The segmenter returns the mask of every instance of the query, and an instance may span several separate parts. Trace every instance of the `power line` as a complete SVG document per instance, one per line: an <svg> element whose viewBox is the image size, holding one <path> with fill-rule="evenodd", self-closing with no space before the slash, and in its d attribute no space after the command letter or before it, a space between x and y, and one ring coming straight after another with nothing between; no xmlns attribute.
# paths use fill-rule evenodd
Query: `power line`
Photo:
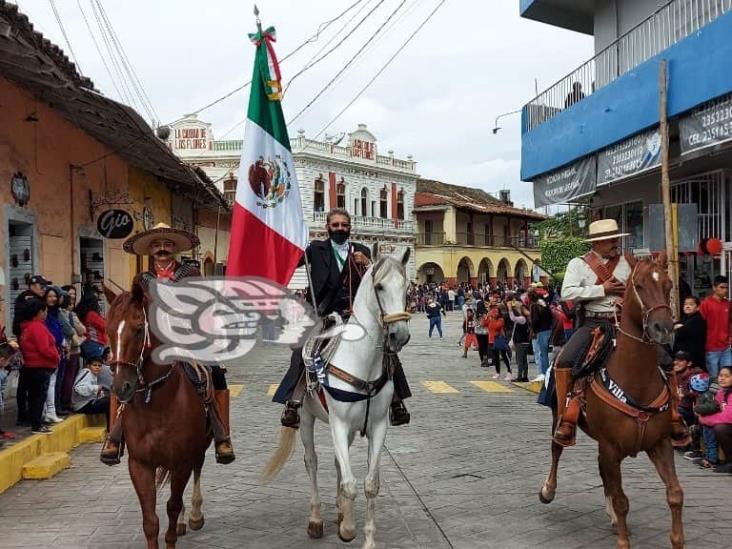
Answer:
<svg viewBox="0 0 732 549"><path fill-rule="evenodd" d="M102 52L98 42L94 34L81 4L81 0L77 0L77 5L80 11L86 27L92 40L98 54L113 85L118 95L121 99L122 95L115 79L113 76L105 57Z"/></svg>
<svg viewBox="0 0 732 549"><path fill-rule="evenodd" d="M305 46L317 40L322 32L326 30L329 26L340 19L363 0L359 0L349 6L343 11L333 18L320 24L317 31L314 35L307 39L297 47L279 60L281 65L282 64L297 53ZM188 114L198 114L214 106L241 91L251 84L251 80L234 89L224 95L193 111ZM169 125L181 120L185 117L181 117L168 124Z"/></svg>
<svg viewBox="0 0 732 549"><path fill-rule="evenodd" d="M74 61L80 73L83 74L83 72L73 49L70 42L64 26L61 19L60 15L55 4L54 0L49 0L50 5L60 29L65 42Z"/></svg>
<svg viewBox="0 0 732 549"><path fill-rule="evenodd" d="M403 6L407 0L402 0L396 8L368 39L356 53L316 95L288 122L288 125L293 123L295 121L317 101L325 92L345 71L365 49L378 35L389 22Z"/></svg>
<svg viewBox="0 0 732 549"><path fill-rule="evenodd" d="M380 0L356 25L353 29L352 29L333 47L320 57L313 61L306 64L303 68L290 78L285 91L286 92L290 85L302 74L326 58L345 42L384 2L386 0ZM402 6L400 5L397 10Z"/></svg>
<svg viewBox="0 0 732 549"><path fill-rule="evenodd" d="M369 81L339 113L335 116L314 136L314 140L324 133L340 116L348 110L388 67L401 52L421 30L445 3L448 0L440 0L436 6L405 41Z"/></svg>

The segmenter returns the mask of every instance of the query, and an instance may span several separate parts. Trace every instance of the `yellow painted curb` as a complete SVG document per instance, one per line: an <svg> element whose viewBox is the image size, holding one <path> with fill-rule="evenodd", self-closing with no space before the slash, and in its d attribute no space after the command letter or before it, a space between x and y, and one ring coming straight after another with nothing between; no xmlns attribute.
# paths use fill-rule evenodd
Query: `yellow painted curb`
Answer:
<svg viewBox="0 0 732 549"><path fill-rule="evenodd" d="M228 384L228 388L230 393L231 398L235 398L239 397L241 393L244 389L246 387L242 384Z"/></svg>
<svg viewBox="0 0 732 549"><path fill-rule="evenodd" d="M276 383L274 384L270 384L267 391L267 396L274 396L280 384Z"/></svg>
<svg viewBox="0 0 732 549"><path fill-rule="evenodd" d="M87 427L83 428L79 431L79 442L83 444L84 443L95 443L104 442L107 432L106 427L102 426L95 426L91 427Z"/></svg>
<svg viewBox="0 0 732 549"><path fill-rule="evenodd" d="M443 381L423 381L422 383L425 388L431 392L437 394L455 394L459 393L459 391L447 383Z"/></svg>
<svg viewBox="0 0 732 549"><path fill-rule="evenodd" d="M513 382L513 384L526 390L537 394L540 393L543 386L543 381L531 381L529 382Z"/></svg>
<svg viewBox="0 0 732 549"><path fill-rule="evenodd" d="M23 479L30 479L39 480L51 478L59 472L69 466L70 462L69 455L65 452L52 452L41 455L25 464L22 469L22 475Z"/></svg>
<svg viewBox="0 0 732 549"><path fill-rule="evenodd" d="M76 414L68 417L62 423L55 425L50 433L33 435L0 451L0 494L23 479L23 467L39 456L53 452L67 452L80 444L80 430L93 425L105 424L104 415L94 416L89 416L81 414Z"/></svg>
<svg viewBox="0 0 732 549"><path fill-rule="evenodd" d="M470 381L470 383L484 391L491 393L511 393L514 391L505 385L494 381Z"/></svg>

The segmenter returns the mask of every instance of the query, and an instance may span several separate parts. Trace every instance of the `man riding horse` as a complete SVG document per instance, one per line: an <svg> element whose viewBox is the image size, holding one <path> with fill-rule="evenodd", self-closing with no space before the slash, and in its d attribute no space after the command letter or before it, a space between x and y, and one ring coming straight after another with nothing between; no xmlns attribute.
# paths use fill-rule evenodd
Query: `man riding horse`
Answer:
<svg viewBox="0 0 732 549"><path fill-rule="evenodd" d="M620 251L620 239L629 233L621 233L615 220L605 219L590 223L588 241L592 250L583 256L572 259L567 266L561 293L562 299L582 304L581 323L563 349L555 364L554 369L559 420L553 438L555 443L565 446L575 445L576 429L582 404L582 392L574 390L575 380L587 374L583 369L587 364L586 355L596 341L597 329L602 330L606 337L613 338L619 314L616 309L622 306L622 297L632 269ZM682 445L689 440L688 431L674 405L672 412L673 416L673 429L672 440L675 445ZM659 347L659 355L667 352Z"/></svg>
<svg viewBox="0 0 732 549"><path fill-rule="evenodd" d="M318 316L322 318L324 323L329 321L325 318L333 312L338 313L345 322L350 318L353 301L364 273L372 261L369 249L361 244L349 242L351 223L350 214L344 209L336 208L327 213L326 226L329 238L325 240L311 242L306 251L311 270L311 287L307 292L314 292ZM286 405L281 418L282 425L286 427L298 428L300 423L299 410L306 390L305 365L302 356L302 348L295 348L292 353L289 369L274 396L273 401ZM392 425L409 424L410 416L403 403L403 399L410 397L411 393L400 362L396 360L394 379L395 391L390 413Z"/></svg>
<svg viewBox="0 0 732 549"><path fill-rule="evenodd" d="M189 264L182 264L175 259L173 254L186 251L198 246L199 240L195 234L179 229L174 229L163 223L159 223L153 229L136 234L126 240L123 247L126 252L134 255L151 257L149 270L139 273L136 278L147 294L151 281L175 282L184 278L201 276L200 270ZM234 461L235 457L229 434L229 393L226 381L224 368L217 366L211 366L211 378L214 388L214 399L206 408L214 436L216 458L217 462L225 464ZM110 465L119 464L120 448L122 438L122 418L115 418L117 412L113 408L112 413L114 420L102 450L100 458L103 463Z"/></svg>

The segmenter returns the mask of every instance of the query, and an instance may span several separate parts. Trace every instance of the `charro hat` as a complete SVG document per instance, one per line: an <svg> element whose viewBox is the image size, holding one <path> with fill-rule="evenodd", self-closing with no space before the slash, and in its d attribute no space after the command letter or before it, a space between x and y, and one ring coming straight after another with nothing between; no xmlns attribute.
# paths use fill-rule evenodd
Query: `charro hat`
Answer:
<svg viewBox="0 0 732 549"><path fill-rule="evenodd" d="M591 242L600 241L628 236L631 233L621 233L616 221L613 219L604 219L592 222L589 226L589 231L588 238L584 241Z"/></svg>
<svg viewBox="0 0 732 549"><path fill-rule="evenodd" d="M123 248L126 252L137 255L147 255L151 243L156 240L170 240L176 245L176 252L187 251L199 245L200 241L196 235L185 230L172 228L168 225L164 223L158 223L155 227L147 231L138 233L128 238L124 243Z"/></svg>

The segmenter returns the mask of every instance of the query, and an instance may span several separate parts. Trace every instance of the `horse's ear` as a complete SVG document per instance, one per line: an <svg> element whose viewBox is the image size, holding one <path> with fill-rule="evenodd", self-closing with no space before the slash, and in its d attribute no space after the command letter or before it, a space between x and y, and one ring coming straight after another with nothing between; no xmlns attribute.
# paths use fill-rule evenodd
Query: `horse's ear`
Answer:
<svg viewBox="0 0 732 549"><path fill-rule="evenodd" d="M624 252L624 256L628 264L630 265L631 269L635 268L636 265L638 260L635 257L630 251L627 250Z"/></svg>
<svg viewBox="0 0 732 549"><path fill-rule="evenodd" d="M105 284L103 284L103 291L106 299L109 304L111 304L116 298L118 294L117 294Z"/></svg>
<svg viewBox="0 0 732 549"><path fill-rule="evenodd" d="M143 304L145 299L145 292L142 286L138 281L134 281L132 285L131 292L133 298L138 304Z"/></svg>
<svg viewBox="0 0 732 549"><path fill-rule="evenodd" d="M665 251L662 251L658 256L655 262L665 270L668 266L668 257Z"/></svg>
<svg viewBox="0 0 732 549"><path fill-rule="evenodd" d="M403 266L406 266L409 260L411 253L411 248L407 247L406 247L402 257L401 262Z"/></svg>

